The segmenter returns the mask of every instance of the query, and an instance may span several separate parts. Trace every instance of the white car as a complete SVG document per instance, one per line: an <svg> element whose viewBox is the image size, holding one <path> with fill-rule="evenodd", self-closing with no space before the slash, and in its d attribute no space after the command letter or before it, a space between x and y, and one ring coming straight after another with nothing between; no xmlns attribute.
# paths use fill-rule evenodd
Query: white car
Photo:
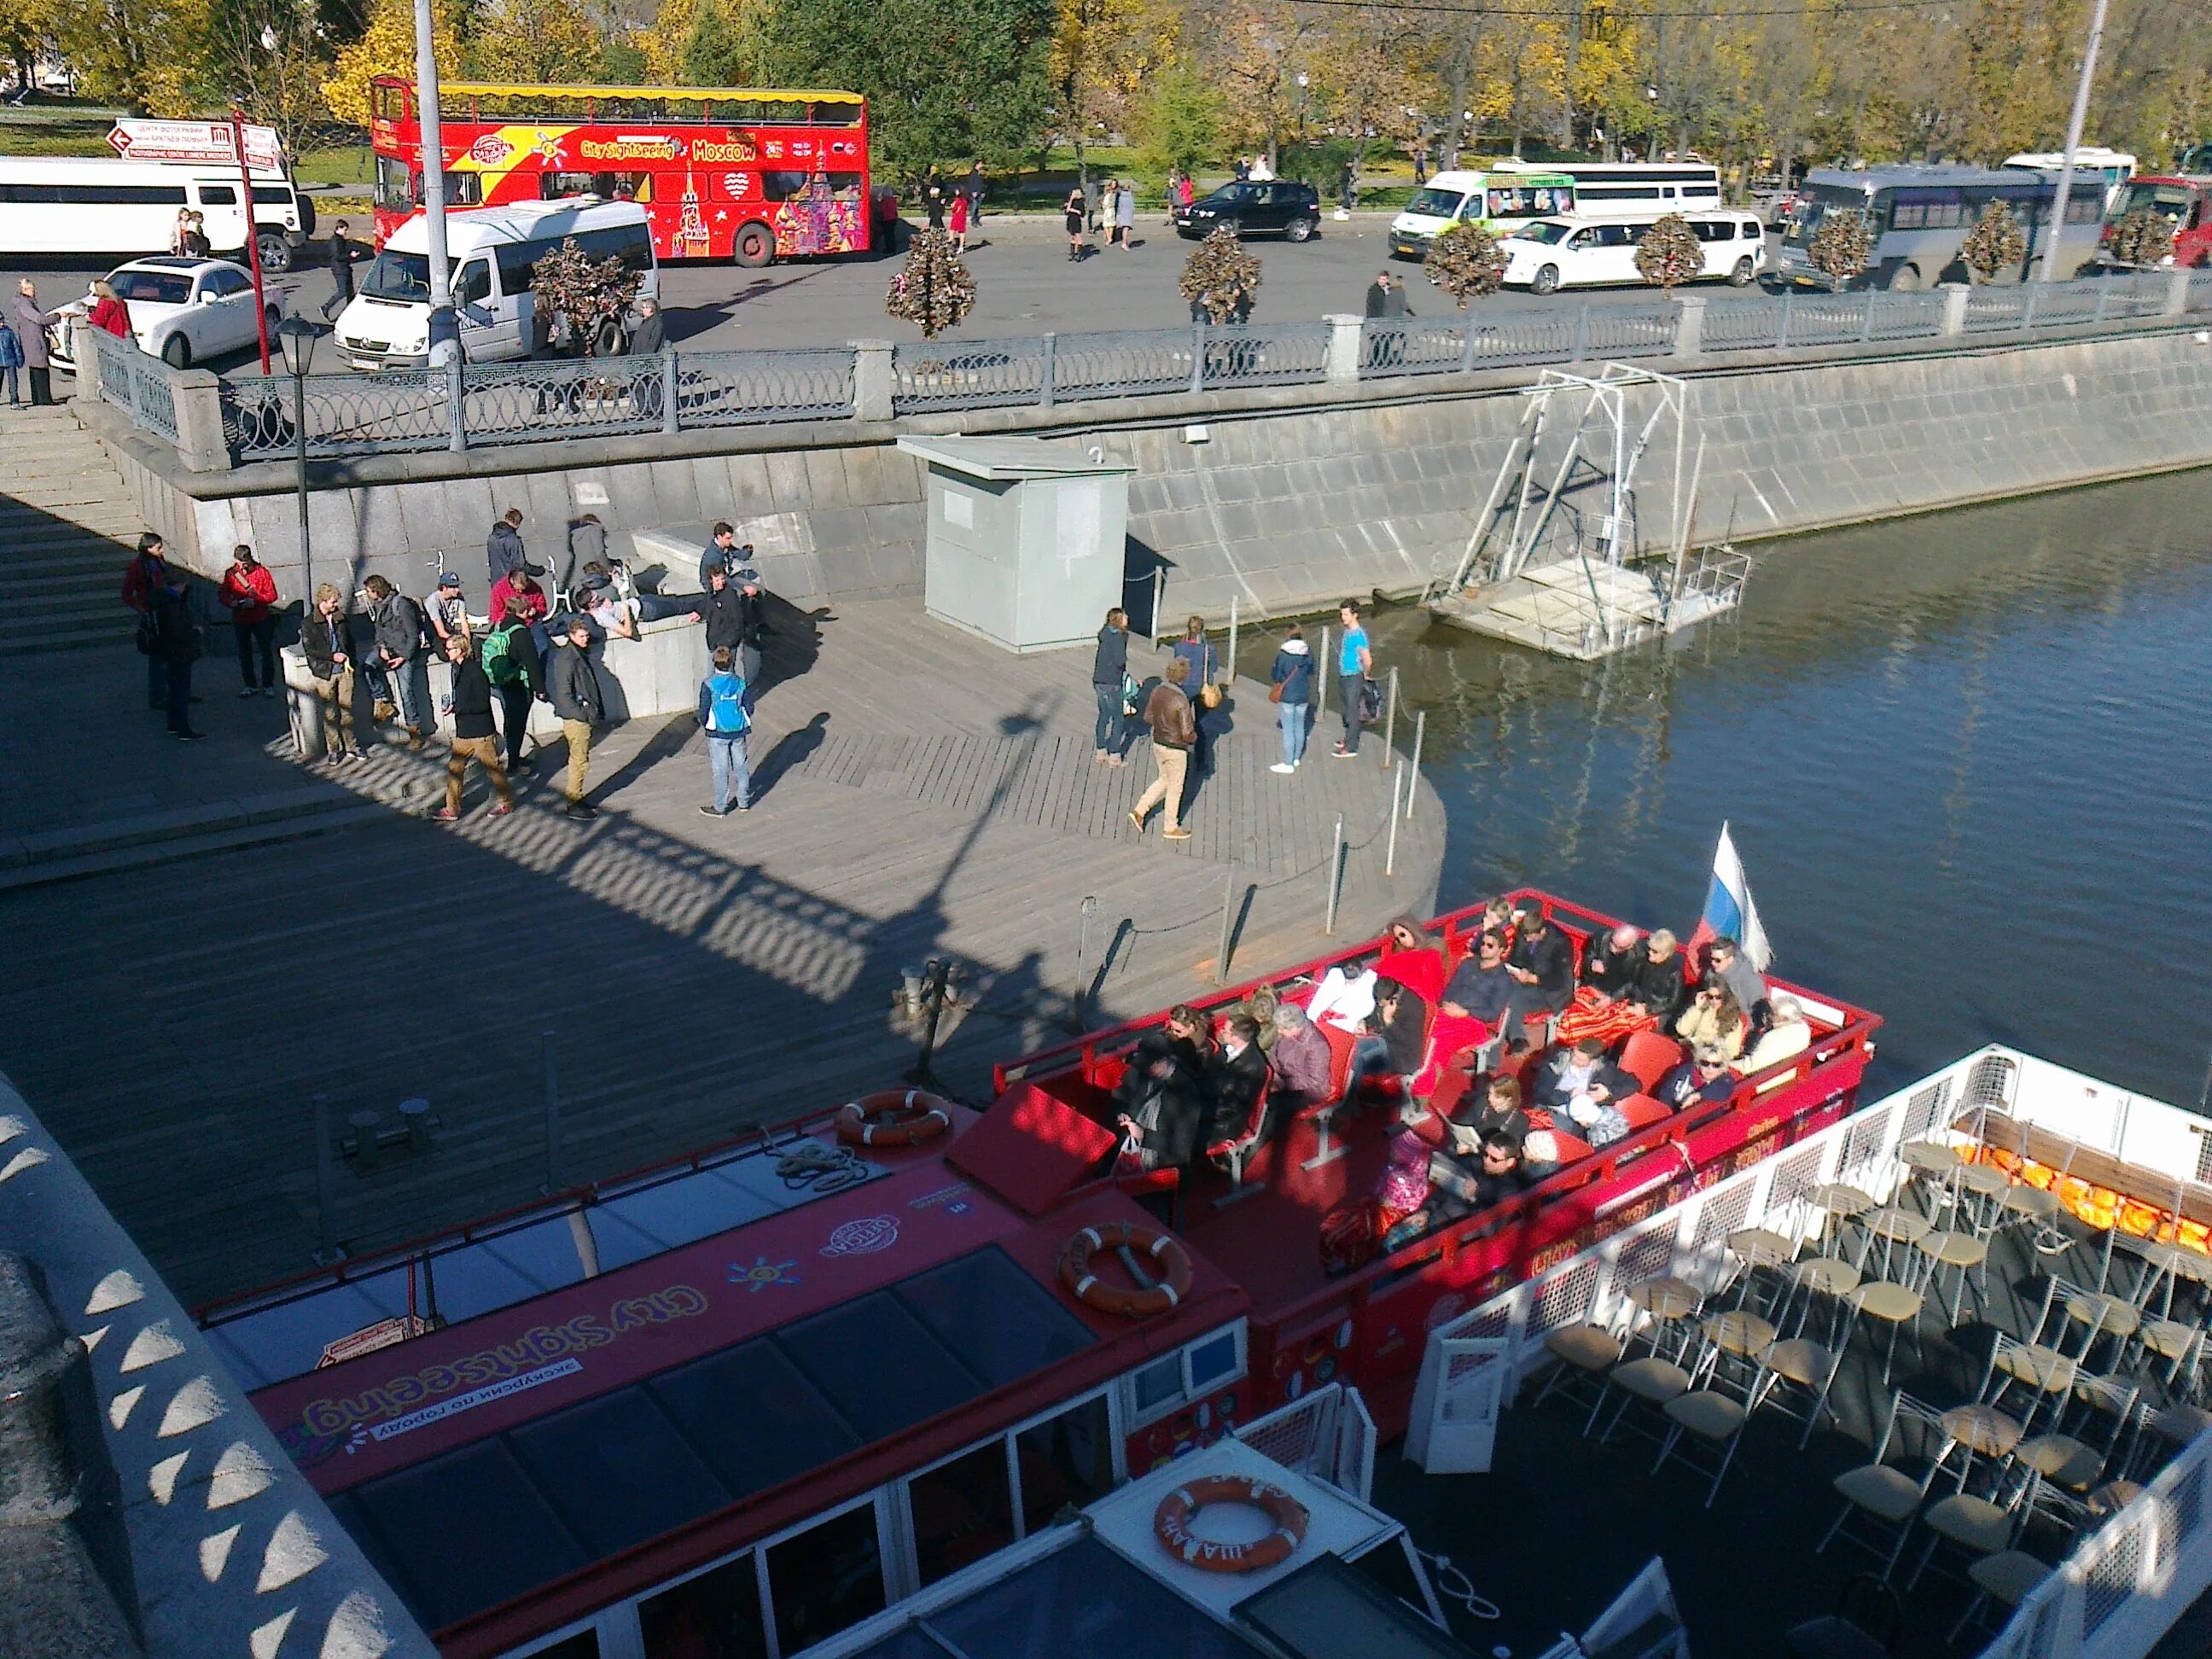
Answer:
<svg viewBox="0 0 2212 1659"><path fill-rule="evenodd" d="M1509 258L1504 283L1547 295L1563 287L1644 283L1636 264L1637 246L1651 221L1559 216L1531 222L1499 240L1499 247ZM1700 240L1705 256L1701 279L1727 281L1735 287L1749 287L1766 264L1764 224L1757 213L1745 210L1711 209L1684 215Z"/></svg>
<svg viewBox="0 0 2212 1659"><path fill-rule="evenodd" d="M165 254L132 261L116 268L105 280L128 310L132 333L140 349L179 369L257 343L258 336L251 272L229 261ZM62 320L52 326L52 356L61 364L70 367L75 321L89 312L94 302L89 295L58 308ZM279 294L265 291L267 327L273 337L282 316Z"/></svg>

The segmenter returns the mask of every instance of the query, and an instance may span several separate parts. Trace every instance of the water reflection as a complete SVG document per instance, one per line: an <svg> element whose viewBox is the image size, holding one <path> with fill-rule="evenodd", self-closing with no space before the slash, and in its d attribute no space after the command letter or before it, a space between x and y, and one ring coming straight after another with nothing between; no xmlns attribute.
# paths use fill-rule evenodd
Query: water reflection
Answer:
<svg viewBox="0 0 2212 1659"><path fill-rule="evenodd" d="M1386 613L1375 627L1378 661L1399 666L1406 703L1429 710L1424 769L1446 799L1452 837L1443 898L1462 903L1509 882L1534 880L1650 924L1693 921L1719 821L1731 819L1784 969L1885 1013L1884 1074L1896 1080L1987 1040L2008 1042L2171 1099L2197 1100L2212 1031L2212 896L2206 891L2207 704L2212 698L2212 472L2196 472L1770 544L1741 614L1680 644L1601 665L1570 665L1431 626L1415 611ZM1244 666L1266 671L1258 640Z"/></svg>

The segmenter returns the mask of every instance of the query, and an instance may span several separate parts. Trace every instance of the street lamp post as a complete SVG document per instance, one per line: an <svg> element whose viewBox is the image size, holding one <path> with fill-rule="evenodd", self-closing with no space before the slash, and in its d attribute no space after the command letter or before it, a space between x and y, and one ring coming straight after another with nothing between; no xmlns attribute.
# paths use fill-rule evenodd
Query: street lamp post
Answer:
<svg viewBox="0 0 2212 1659"><path fill-rule="evenodd" d="M311 366L316 330L298 316L288 316L280 323L277 331L285 365L294 381L293 411L295 431L295 487L303 586L303 617L313 611L314 593L307 476L307 440L304 393L305 380Z"/></svg>

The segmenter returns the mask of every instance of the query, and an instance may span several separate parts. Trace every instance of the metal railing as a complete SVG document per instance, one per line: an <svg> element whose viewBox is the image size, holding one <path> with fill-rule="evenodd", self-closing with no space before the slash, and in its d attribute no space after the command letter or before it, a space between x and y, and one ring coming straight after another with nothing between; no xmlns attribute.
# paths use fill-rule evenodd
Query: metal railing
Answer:
<svg viewBox="0 0 2212 1659"><path fill-rule="evenodd" d="M576 437L923 413L1323 382L1339 374L1368 380L1590 361L1670 357L1681 347L1686 307L1671 299L1631 300L1381 320L1322 322L1108 331L780 350L690 353L307 376L302 389L310 457L556 441ZM1791 291L1777 296L1704 295L1696 349L1708 355L1798 350L2060 330L2166 325L2212 311L2212 271L2122 274L2054 285L2028 284L1918 293ZM233 463L289 457L294 451L293 385L282 378L219 383L222 434ZM125 347L96 349L99 392L144 429L178 443L177 370Z"/></svg>

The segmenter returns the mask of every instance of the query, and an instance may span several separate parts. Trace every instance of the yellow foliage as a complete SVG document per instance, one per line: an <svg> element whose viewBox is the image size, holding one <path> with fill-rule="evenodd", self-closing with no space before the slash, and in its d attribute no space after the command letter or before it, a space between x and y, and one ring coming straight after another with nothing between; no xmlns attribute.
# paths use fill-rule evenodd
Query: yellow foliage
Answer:
<svg viewBox="0 0 2212 1659"><path fill-rule="evenodd" d="M476 71L485 79L542 83L588 79L596 74L603 45L602 34L579 0L503 0L481 15L471 44Z"/></svg>
<svg viewBox="0 0 2212 1659"><path fill-rule="evenodd" d="M1152 76L1176 62L1180 19L1166 0L1057 0L1050 55L1050 80L1059 97L1060 122L1072 136L1089 136L1102 125L1126 133L1133 123L1133 100Z"/></svg>
<svg viewBox="0 0 2212 1659"><path fill-rule="evenodd" d="M410 0L380 0L361 39L339 52L330 78L321 84L325 101L334 118L361 127L368 125L369 83L377 74L394 74L413 78L416 65L414 15ZM433 42L441 79L458 77L463 59L453 0L433 0Z"/></svg>
<svg viewBox="0 0 2212 1659"><path fill-rule="evenodd" d="M632 40L646 56L651 79L659 84L675 85L684 83L684 57L696 20L700 0L660 0L653 25L635 33Z"/></svg>

